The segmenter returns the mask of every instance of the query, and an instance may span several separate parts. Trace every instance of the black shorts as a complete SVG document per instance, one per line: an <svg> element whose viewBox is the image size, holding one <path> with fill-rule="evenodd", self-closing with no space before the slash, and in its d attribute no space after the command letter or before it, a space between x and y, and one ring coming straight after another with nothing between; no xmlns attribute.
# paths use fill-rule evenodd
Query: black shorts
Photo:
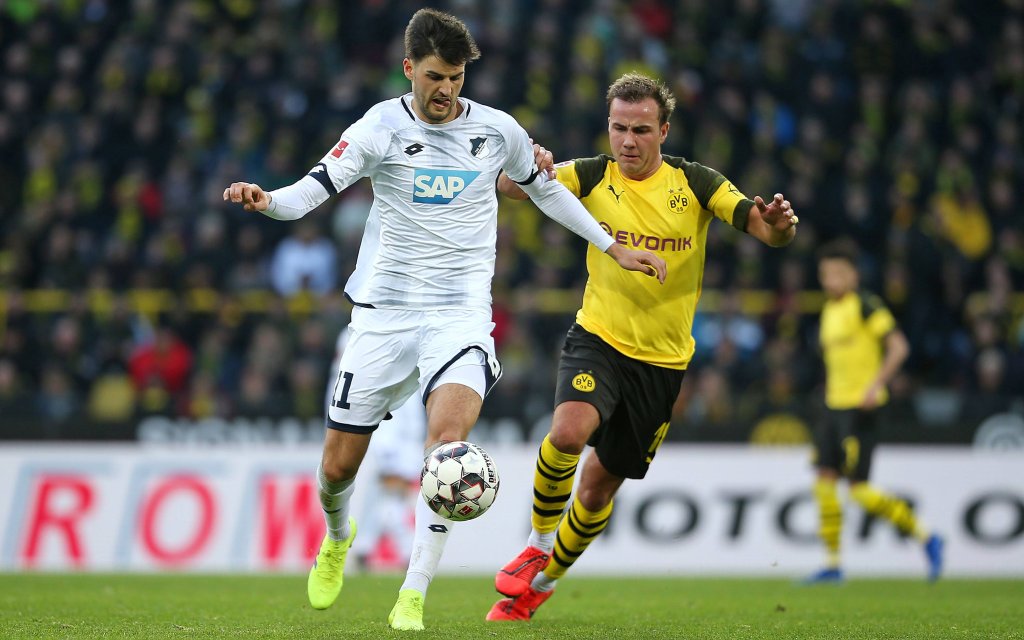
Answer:
<svg viewBox="0 0 1024 640"><path fill-rule="evenodd" d="M858 409L838 410L826 409L824 417L815 434L815 443L816 452L814 464L817 468L831 469L853 481L866 481L869 476L873 454L878 438L879 409L866 411Z"/></svg>
<svg viewBox="0 0 1024 640"><path fill-rule="evenodd" d="M677 398L685 371L655 366L627 357L577 324L573 324L568 333L560 358L555 398L555 407L567 401L585 402L597 408L601 423L589 440L602 464L611 474L627 478L643 478L669 428L672 408Z"/></svg>

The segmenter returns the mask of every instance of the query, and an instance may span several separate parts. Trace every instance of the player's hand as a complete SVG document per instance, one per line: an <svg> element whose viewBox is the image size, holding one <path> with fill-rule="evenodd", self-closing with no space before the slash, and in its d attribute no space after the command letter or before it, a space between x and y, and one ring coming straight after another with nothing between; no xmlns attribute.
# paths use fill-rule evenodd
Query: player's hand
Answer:
<svg viewBox="0 0 1024 640"><path fill-rule="evenodd" d="M538 144L534 143L532 137L530 141L533 145L535 160L538 171L544 171L549 179L555 178L556 174L554 167L554 162L552 153L548 150Z"/></svg>
<svg viewBox="0 0 1024 640"><path fill-rule="evenodd" d="M780 231L784 231L798 224L799 220L792 208L790 202L784 199L783 194L777 193L770 203L765 203L763 199L759 196L755 196L754 201L763 221L770 226Z"/></svg>
<svg viewBox="0 0 1024 640"><path fill-rule="evenodd" d="M860 405L860 409L865 410L871 410L880 406L881 385L876 384L872 384L867 390L863 399Z"/></svg>
<svg viewBox="0 0 1024 640"><path fill-rule="evenodd" d="M229 187L224 190L223 199L234 203L241 203L246 211L253 211L262 212L267 210L270 202L270 196L258 185L254 183L240 182L234 182Z"/></svg>
<svg viewBox="0 0 1024 640"><path fill-rule="evenodd" d="M655 276L663 284L667 274L667 267L665 261L660 257L648 251L629 249L616 242L610 246L607 252L621 267L627 270L640 272L650 276Z"/></svg>

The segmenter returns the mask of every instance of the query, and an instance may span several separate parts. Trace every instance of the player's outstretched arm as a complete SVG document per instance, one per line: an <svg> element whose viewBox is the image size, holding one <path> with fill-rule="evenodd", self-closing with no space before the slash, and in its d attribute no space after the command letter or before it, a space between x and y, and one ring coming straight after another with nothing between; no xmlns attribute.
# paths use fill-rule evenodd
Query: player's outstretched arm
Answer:
<svg viewBox="0 0 1024 640"><path fill-rule="evenodd" d="M223 200L241 204L246 211L256 211L268 217L279 220L295 220L302 217L328 199L331 194L314 178L308 175L291 185L269 192L264 190L256 183L238 182L233 183L224 191Z"/></svg>
<svg viewBox="0 0 1024 640"><path fill-rule="evenodd" d="M768 204L759 196L755 196L754 203L750 210L747 223L746 232L772 247L780 247L788 245L795 236L796 228L799 220L792 208L790 202L784 198L781 193L777 193Z"/></svg>

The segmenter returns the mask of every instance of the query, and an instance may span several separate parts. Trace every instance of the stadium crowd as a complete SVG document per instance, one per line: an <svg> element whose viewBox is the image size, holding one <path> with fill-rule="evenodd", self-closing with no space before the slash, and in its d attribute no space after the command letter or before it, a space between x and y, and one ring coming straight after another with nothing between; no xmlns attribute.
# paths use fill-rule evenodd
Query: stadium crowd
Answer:
<svg viewBox="0 0 1024 640"><path fill-rule="evenodd" d="M9 0L0 11L0 416L32 426L21 437L46 437L72 422L128 422L144 415L317 418L336 334L348 316L339 288L353 267L370 197L367 186L351 188L299 223L283 224L231 207L220 199L225 185L244 176L270 189L288 184L306 172L369 105L409 90L400 65L403 27L419 2L313 0L181 1ZM808 418L822 381L816 337L814 248L827 239L849 235L861 246L866 287L883 295L909 337L913 354L894 386L894 409L914 413L914 398L927 389L958 398L957 419L975 421L1021 402L1024 361L1024 221L1016 203L1024 177L1024 1L831 0L564 0L501 2L456 0L436 3L466 20L484 55L468 68L465 96L506 109L561 160L606 151L604 87L632 68L667 80L679 100L665 150L718 169L752 197L780 184L801 214L800 233L791 247L773 251L716 223L709 232L704 302L696 320L697 356L684 384L675 437L747 439L757 419L780 410ZM528 204L502 200L495 291L496 338L506 374L485 406L485 416L510 416L529 424L550 409L557 351L582 295L584 245Z"/></svg>

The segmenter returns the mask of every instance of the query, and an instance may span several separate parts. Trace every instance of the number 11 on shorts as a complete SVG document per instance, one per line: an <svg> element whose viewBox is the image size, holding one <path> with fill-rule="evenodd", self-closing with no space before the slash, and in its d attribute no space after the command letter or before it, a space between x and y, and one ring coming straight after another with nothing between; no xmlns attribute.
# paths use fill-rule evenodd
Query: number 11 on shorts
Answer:
<svg viewBox="0 0 1024 640"><path fill-rule="evenodd" d="M350 408L350 404L348 401L348 396L351 386L353 378L353 374L349 372L342 372L337 383L342 384L342 379L344 380L340 396L338 398L337 388L336 384L335 393L336 398L332 402L332 406L341 409L346 410Z"/></svg>

